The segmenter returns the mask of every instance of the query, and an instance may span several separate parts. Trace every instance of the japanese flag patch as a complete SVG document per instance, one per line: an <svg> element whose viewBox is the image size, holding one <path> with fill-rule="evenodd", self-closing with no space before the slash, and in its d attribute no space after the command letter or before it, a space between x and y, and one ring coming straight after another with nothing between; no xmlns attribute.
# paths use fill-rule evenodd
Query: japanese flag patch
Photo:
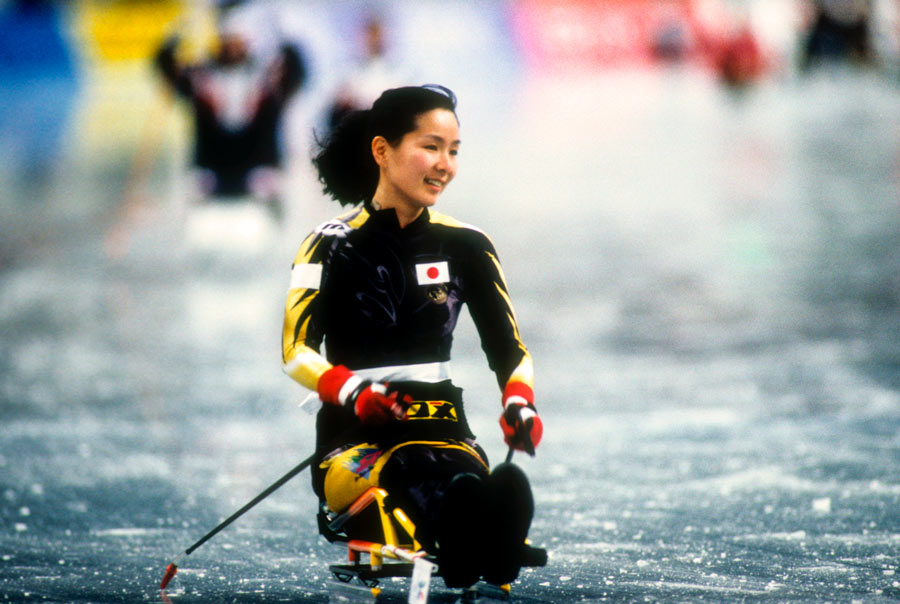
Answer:
<svg viewBox="0 0 900 604"><path fill-rule="evenodd" d="M450 280L448 261L441 261L441 262L418 264L415 266L418 285L424 285L446 283Z"/></svg>

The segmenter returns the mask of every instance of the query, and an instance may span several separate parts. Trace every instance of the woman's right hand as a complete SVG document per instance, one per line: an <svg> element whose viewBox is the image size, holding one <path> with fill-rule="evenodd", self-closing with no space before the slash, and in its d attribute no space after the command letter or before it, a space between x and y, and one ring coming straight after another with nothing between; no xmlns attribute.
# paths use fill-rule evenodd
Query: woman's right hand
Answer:
<svg viewBox="0 0 900 604"><path fill-rule="evenodd" d="M363 380L360 385L344 404L347 408L351 408L363 424L374 426L381 425L393 420L401 420L406 418L406 410L409 405L409 394L400 399L398 390L390 391L388 384Z"/></svg>
<svg viewBox="0 0 900 604"><path fill-rule="evenodd" d="M353 411L363 424L372 426L381 425L394 420L404 420L411 398L408 394L401 396L397 390L391 391L388 384L361 379L343 365L337 365L328 370L319 378L317 389L322 401L327 403L345 406Z"/></svg>

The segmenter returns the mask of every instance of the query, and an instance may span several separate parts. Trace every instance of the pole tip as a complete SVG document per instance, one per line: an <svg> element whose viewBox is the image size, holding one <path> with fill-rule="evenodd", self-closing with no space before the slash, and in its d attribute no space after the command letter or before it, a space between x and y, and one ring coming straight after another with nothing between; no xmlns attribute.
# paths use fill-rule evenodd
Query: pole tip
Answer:
<svg viewBox="0 0 900 604"><path fill-rule="evenodd" d="M174 562L168 565L164 576L161 582L160 587L161 589L165 589L171 580L176 574L178 569Z"/></svg>

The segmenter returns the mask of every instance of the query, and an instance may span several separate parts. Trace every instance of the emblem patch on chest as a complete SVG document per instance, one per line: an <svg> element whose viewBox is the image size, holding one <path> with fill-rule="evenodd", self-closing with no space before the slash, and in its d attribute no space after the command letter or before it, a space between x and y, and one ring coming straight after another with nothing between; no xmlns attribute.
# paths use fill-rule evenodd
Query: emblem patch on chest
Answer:
<svg viewBox="0 0 900 604"><path fill-rule="evenodd" d="M443 304L447 302L448 296L448 291L445 285L439 284L441 285L436 285L429 288L426 293L429 299L436 304Z"/></svg>

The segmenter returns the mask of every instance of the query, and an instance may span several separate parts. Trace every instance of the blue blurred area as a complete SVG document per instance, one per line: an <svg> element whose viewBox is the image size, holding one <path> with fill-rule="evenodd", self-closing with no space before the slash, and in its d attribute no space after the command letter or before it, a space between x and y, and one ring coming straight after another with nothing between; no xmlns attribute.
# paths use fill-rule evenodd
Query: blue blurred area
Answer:
<svg viewBox="0 0 900 604"><path fill-rule="evenodd" d="M35 0L5 3L0 8L0 137L4 141L2 158L6 168L27 178L43 175L60 155L61 140L78 91L78 78L72 52L64 37L64 20L57 4Z"/></svg>

